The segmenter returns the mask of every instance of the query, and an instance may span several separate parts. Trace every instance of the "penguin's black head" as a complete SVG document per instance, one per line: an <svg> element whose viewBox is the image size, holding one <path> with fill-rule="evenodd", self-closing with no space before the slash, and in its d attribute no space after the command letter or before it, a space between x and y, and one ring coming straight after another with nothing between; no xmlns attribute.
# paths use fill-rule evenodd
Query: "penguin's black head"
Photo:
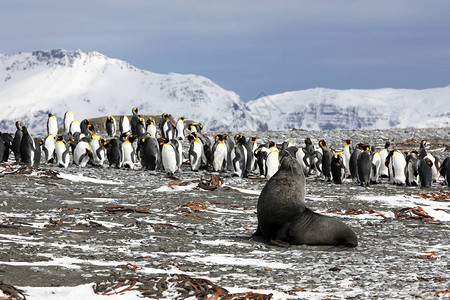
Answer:
<svg viewBox="0 0 450 300"><path fill-rule="evenodd" d="M90 123L88 119L84 119L83 122L84 124L89 125Z"/></svg>
<svg viewBox="0 0 450 300"><path fill-rule="evenodd" d="M327 146L325 140L320 140L319 143L320 146L326 148L327 148Z"/></svg>
<svg viewBox="0 0 450 300"><path fill-rule="evenodd" d="M343 141L345 142L345 143L349 145L352 144L352 140L348 139Z"/></svg>
<svg viewBox="0 0 450 300"><path fill-rule="evenodd" d="M269 141L269 148L276 146L276 143L273 141Z"/></svg>
<svg viewBox="0 0 450 300"><path fill-rule="evenodd" d="M129 143L130 141L131 143L135 141L136 140L136 136L132 134L128 136Z"/></svg>
<svg viewBox="0 0 450 300"><path fill-rule="evenodd" d="M250 141L255 141L259 138L256 137L250 137Z"/></svg>
<svg viewBox="0 0 450 300"><path fill-rule="evenodd" d="M287 151L283 151L283 156L280 162L280 168L279 168L281 172L288 172L288 174L297 175L303 176L303 172L302 168L296 159Z"/></svg>
<svg viewBox="0 0 450 300"><path fill-rule="evenodd" d="M194 134L190 134L188 137L188 140L189 142L193 142L195 140L196 136Z"/></svg>
<svg viewBox="0 0 450 300"><path fill-rule="evenodd" d="M95 130L94 125L90 124L87 126L87 129L92 132L96 131Z"/></svg>
<svg viewBox="0 0 450 300"><path fill-rule="evenodd" d="M312 144L312 142L310 138L308 137L306 138L305 139L305 144L307 145Z"/></svg>
<svg viewBox="0 0 450 300"><path fill-rule="evenodd" d="M120 139L121 141L125 141L126 140L128 136L126 132L122 133L121 132Z"/></svg>
<svg viewBox="0 0 450 300"><path fill-rule="evenodd" d="M426 140L422 140L421 142L421 146L425 147L427 143L427 141Z"/></svg>
<svg viewBox="0 0 450 300"><path fill-rule="evenodd" d="M48 115L49 118L53 116L52 115L50 112Z"/></svg>
<svg viewBox="0 0 450 300"><path fill-rule="evenodd" d="M239 137L237 139L237 143L239 143L243 144L247 141L246 140L245 136L241 135L239 135Z"/></svg>
<svg viewBox="0 0 450 300"><path fill-rule="evenodd" d="M179 119L183 121L187 118L184 117L180 117Z"/></svg>
<svg viewBox="0 0 450 300"><path fill-rule="evenodd" d="M132 112L137 114L138 112L138 108L137 107L133 107L132 110Z"/></svg>
<svg viewBox="0 0 450 300"><path fill-rule="evenodd" d="M390 143L388 140L385 144L384 148L387 149L390 147Z"/></svg>

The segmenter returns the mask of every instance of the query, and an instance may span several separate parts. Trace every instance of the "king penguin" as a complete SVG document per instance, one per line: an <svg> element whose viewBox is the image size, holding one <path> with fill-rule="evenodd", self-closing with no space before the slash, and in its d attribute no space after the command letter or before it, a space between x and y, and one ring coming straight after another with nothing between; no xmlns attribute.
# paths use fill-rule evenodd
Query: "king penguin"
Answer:
<svg viewBox="0 0 450 300"><path fill-rule="evenodd" d="M68 112L67 110L65 114L64 115L64 121L63 119L64 127L64 132L65 134L69 134L70 130L70 126L71 124L75 119L74 120L74 115L72 111L70 109Z"/></svg>
<svg viewBox="0 0 450 300"><path fill-rule="evenodd" d="M408 153L405 159L406 163L405 174L405 183L409 186L418 186L419 165L419 160L417 157L417 151L413 151L409 153Z"/></svg>
<svg viewBox="0 0 450 300"><path fill-rule="evenodd" d="M362 186L369 186L370 184L370 180L372 176L372 163L370 151L370 147L368 145L364 145L364 146L361 153L360 154L357 159L357 171L358 183Z"/></svg>
<svg viewBox="0 0 450 300"><path fill-rule="evenodd" d="M81 142L78 142L73 152L73 160L74 164L80 167L85 167L89 161L93 160L93 154L92 149L89 143L84 141L79 141Z"/></svg>
<svg viewBox="0 0 450 300"><path fill-rule="evenodd" d="M382 163L379 152L374 149L376 148L373 148L372 153L372 170L371 183L378 183L379 181L380 169L380 165L381 167Z"/></svg>
<svg viewBox="0 0 450 300"><path fill-rule="evenodd" d="M245 146L246 142L245 136L238 134L234 137L236 142L231 156L232 164L233 162L234 175L241 177L247 177L246 169L247 157L248 155L247 150Z"/></svg>
<svg viewBox="0 0 450 300"><path fill-rule="evenodd" d="M379 173L381 178L389 178L388 169L384 162L389 154L390 148L390 142L388 141L386 142L385 143L384 148L379 152L380 156L381 163Z"/></svg>
<svg viewBox="0 0 450 300"><path fill-rule="evenodd" d="M227 160L227 151L228 153L227 147L224 140L224 135L216 135L214 144L212 148L213 162L212 161L213 169L216 172L221 172L226 170Z"/></svg>
<svg viewBox="0 0 450 300"><path fill-rule="evenodd" d="M256 137L250 137L247 142L246 145L248 155L247 162L247 167L246 165L247 170L247 174L249 174L255 170L258 165L257 165L256 161L256 157L254 156L254 152L258 147L257 140L259 139Z"/></svg>
<svg viewBox="0 0 450 300"><path fill-rule="evenodd" d="M350 158L353 151L354 150L353 141L349 139L345 140L344 140L346 144L345 144L343 152L343 164L345 168L345 171L346 175L350 175Z"/></svg>
<svg viewBox="0 0 450 300"><path fill-rule="evenodd" d="M125 168L134 169L135 167L135 158L136 154L135 153L135 149L133 143L136 139L135 135L132 134L128 136L128 138L122 143L123 159L123 167Z"/></svg>
<svg viewBox="0 0 450 300"><path fill-rule="evenodd" d="M172 143L170 139L161 138L159 142L160 146L161 160L162 166L168 176L173 176L175 172L177 169L179 157L178 156L177 151Z"/></svg>
<svg viewBox="0 0 450 300"><path fill-rule="evenodd" d="M47 136L44 141L43 150L45 158L45 163L49 164L53 164L54 162L55 149L56 141L55 136L52 134L51 134Z"/></svg>
<svg viewBox="0 0 450 300"><path fill-rule="evenodd" d="M446 157L442 163L439 169L440 175L444 177L444 181L443 183L447 185L450 189L450 157Z"/></svg>
<svg viewBox="0 0 450 300"><path fill-rule="evenodd" d="M172 138L173 136L173 124L170 117L172 116L168 115L170 114L164 113L161 115L160 124L159 124L161 136L163 138Z"/></svg>
<svg viewBox="0 0 450 300"><path fill-rule="evenodd" d="M149 133L152 137L157 138L156 134L157 132L156 124L154 119L153 118L149 118L146 122L146 129L147 133Z"/></svg>
<svg viewBox="0 0 450 300"><path fill-rule="evenodd" d="M105 128L108 136L110 137L114 137L116 134L116 122L114 117L112 116L110 116L106 118L105 124Z"/></svg>
<svg viewBox="0 0 450 300"><path fill-rule="evenodd" d="M175 138L180 140L184 140L185 139L184 132L185 127L184 123L185 117L180 117L177 121L175 128Z"/></svg>
<svg viewBox="0 0 450 300"><path fill-rule="evenodd" d="M15 121L16 131L13 139L12 148L16 162L21 161L20 148L21 141L23 136L23 129L22 125L20 121Z"/></svg>
<svg viewBox="0 0 450 300"><path fill-rule="evenodd" d="M129 118L125 115L124 115L120 117L119 122L119 128L120 134L122 134L130 132L131 130Z"/></svg>
<svg viewBox="0 0 450 300"><path fill-rule="evenodd" d="M326 140L319 140L319 145L322 150L322 171L324 178L325 182L327 182L331 181L331 161L334 154L331 150L327 145L325 141Z"/></svg>
<svg viewBox="0 0 450 300"><path fill-rule="evenodd" d="M430 188L432 184L433 180L432 172L433 162L427 157L424 158L419 160L419 164L418 168L419 174L419 186L422 188Z"/></svg>
<svg viewBox="0 0 450 300"><path fill-rule="evenodd" d="M196 135L195 133L191 133L188 137L188 140L190 144L189 153L189 159L192 171L198 171L200 167L202 159L203 153L203 145L201 141Z"/></svg>
<svg viewBox="0 0 450 300"><path fill-rule="evenodd" d="M435 182L438 180L439 176L439 170L438 172L439 166L439 160L426 150L426 146L427 144L426 140L422 140L420 144L418 154L418 158L421 159L427 158L431 160L432 164L431 166L432 174L432 181Z"/></svg>
<svg viewBox="0 0 450 300"><path fill-rule="evenodd" d="M139 136L138 132L137 131L137 125L140 121L140 117L138 113L138 109L137 107L133 107L132 110L132 114L130 122L131 128L131 133L137 137Z"/></svg>
<svg viewBox="0 0 450 300"><path fill-rule="evenodd" d="M13 137L8 133L2 133L0 130L0 162L7 162L9 159L10 150L12 147Z"/></svg>
<svg viewBox="0 0 450 300"><path fill-rule="evenodd" d="M102 166L106 158L106 150L104 146L105 142L105 141L100 135L96 134L94 126L95 125L89 124L87 128L90 131L92 139L90 143L92 151L93 157L92 163L96 166Z"/></svg>
<svg viewBox="0 0 450 300"><path fill-rule="evenodd" d="M146 134L147 133L146 130L145 122L143 118L139 118L138 121L135 126L135 135L139 138L141 136Z"/></svg>
<svg viewBox="0 0 450 300"><path fill-rule="evenodd" d="M58 136L56 140L55 146L55 150L56 162L57 163L59 167L67 168L69 164L70 159L69 150L69 146L65 141L64 136Z"/></svg>
<svg viewBox="0 0 450 300"><path fill-rule="evenodd" d="M89 127L90 123L89 119L84 119L80 124L81 133L85 134L85 135L89 136L91 133L88 127Z"/></svg>
<svg viewBox="0 0 450 300"><path fill-rule="evenodd" d="M51 135L56 136L57 134L58 128L56 116L50 113L48 114L47 125L47 135Z"/></svg>
<svg viewBox="0 0 450 300"><path fill-rule="evenodd" d="M400 152L393 149L391 149L385 161L385 165L388 167L389 179L390 183L394 184L401 185L406 183L406 178L405 174L406 162L404 155Z"/></svg>
<svg viewBox="0 0 450 300"><path fill-rule="evenodd" d="M23 136L21 140L20 147L20 153L21 161L25 164L31 166L34 164L36 147L34 139L32 138L27 129L24 125L22 128Z"/></svg>
<svg viewBox="0 0 450 300"><path fill-rule="evenodd" d="M278 170L280 165L279 160L279 153L280 153L277 147L275 142L271 141L269 141L269 153L266 160L266 177L268 181Z"/></svg>
<svg viewBox="0 0 450 300"><path fill-rule="evenodd" d="M119 168L122 166L123 157L122 146L122 142L119 138L115 137L114 137L110 139L109 139L105 146L105 147L107 151L107 157L109 164L110 167Z"/></svg>
<svg viewBox="0 0 450 300"><path fill-rule="evenodd" d="M341 153L333 155L331 162L331 171L333 182L336 184L341 184L344 182L345 174L344 157L345 156Z"/></svg>
<svg viewBox="0 0 450 300"><path fill-rule="evenodd" d="M160 155L158 142L156 138L148 134L148 135L141 136L138 142L137 151L139 159L143 168L149 170L156 170L160 161L159 162Z"/></svg>
<svg viewBox="0 0 450 300"><path fill-rule="evenodd" d="M81 133L81 126L79 121L78 120L74 120L70 125L69 134L73 136L77 133Z"/></svg>
<svg viewBox="0 0 450 300"><path fill-rule="evenodd" d="M350 157L349 166L350 176L353 182L354 181L358 181L358 168L357 161L365 146L365 144L359 143L361 144L357 144L356 148L355 148Z"/></svg>
<svg viewBox="0 0 450 300"><path fill-rule="evenodd" d="M270 152L270 151L266 144L262 144L254 151L254 155L256 159L256 163L257 162L260 174L260 177L265 177L267 173L267 169L266 164L267 157Z"/></svg>

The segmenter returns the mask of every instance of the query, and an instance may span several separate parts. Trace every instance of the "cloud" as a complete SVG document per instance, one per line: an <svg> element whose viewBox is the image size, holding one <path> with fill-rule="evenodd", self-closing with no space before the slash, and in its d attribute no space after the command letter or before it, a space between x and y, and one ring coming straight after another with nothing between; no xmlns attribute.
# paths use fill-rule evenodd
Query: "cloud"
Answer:
<svg viewBox="0 0 450 300"><path fill-rule="evenodd" d="M71 50L98 51L108 56L125 60L141 68L157 72L179 72L205 75L248 98L262 90L257 86L279 86L273 90L281 93L283 88L297 89L324 84L333 87L357 87L363 84L357 73L364 68L385 69L366 80L389 86L400 85L397 76L412 76L397 71L395 77L387 75L390 67L417 70L435 68L438 76L450 75L450 71L445 71L450 60L450 41L446 38L450 29L450 1L391 0L369 1L344 0L286 1L199 1L118 1L112 0L92 1L48 1L0 1L0 38L3 53L12 53L41 49L64 48ZM438 78L423 78L423 84L433 88L433 82L443 82ZM337 71L350 75L341 77L329 74Z"/></svg>

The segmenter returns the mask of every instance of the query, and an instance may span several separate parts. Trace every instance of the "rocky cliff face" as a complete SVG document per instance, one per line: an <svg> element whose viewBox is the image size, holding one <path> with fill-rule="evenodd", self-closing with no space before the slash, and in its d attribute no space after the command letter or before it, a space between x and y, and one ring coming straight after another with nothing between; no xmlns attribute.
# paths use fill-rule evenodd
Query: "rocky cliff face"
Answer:
<svg viewBox="0 0 450 300"><path fill-rule="evenodd" d="M263 116L270 130L278 130L296 128L317 130L340 129L381 129L397 127L450 127L450 86L447 87L421 90L382 89L372 90L346 90L312 89L267 96L248 102L247 105L254 114Z"/></svg>

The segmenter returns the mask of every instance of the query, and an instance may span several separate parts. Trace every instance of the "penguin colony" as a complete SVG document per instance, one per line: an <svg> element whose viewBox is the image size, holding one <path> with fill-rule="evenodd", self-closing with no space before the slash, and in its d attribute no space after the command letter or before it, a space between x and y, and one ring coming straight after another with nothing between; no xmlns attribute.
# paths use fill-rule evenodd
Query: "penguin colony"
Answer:
<svg viewBox="0 0 450 300"><path fill-rule="evenodd" d="M365 187L379 182L386 177L391 184L425 187L430 187L442 176L446 185L450 186L450 157L445 158L442 163L426 150L427 142L423 139L416 149L405 152L395 150L387 141L383 149L378 150L373 146L363 143L356 144L351 140L343 140L342 151L333 150L323 139L314 146L310 138L305 138L305 145L296 146L289 142L278 144L272 141L263 141L255 137L248 138L239 134L232 136L225 134L219 134L212 138L203 133L203 126L198 123L190 123L185 126L185 117L180 117L176 122L170 114L162 114L158 125L152 117L145 121L138 112L138 108L133 107L131 118L122 115L117 123L113 116L108 117L101 131L106 132L107 136L102 137L87 118L81 121L76 120L72 111L65 112L63 124L64 134L58 135L58 126L56 117L52 114L48 115L46 138L32 137L25 126L19 121L15 122L16 132L12 134L0 132L0 157L3 162L8 161L12 151L16 161L20 161L28 165L39 166L42 158L45 164L55 164L65 169L72 164L83 168L88 165L101 167L108 163L110 167L136 169L139 165L148 170L161 170L171 176L180 171L183 162L187 163L192 171L203 169L218 172L231 172L234 176L247 177L253 173L269 179L278 171L281 159L288 153L298 161L305 176L315 176L325 181L341 184L348 179ZM183 149L182 140L188 140L189 149Z"/></svg>

